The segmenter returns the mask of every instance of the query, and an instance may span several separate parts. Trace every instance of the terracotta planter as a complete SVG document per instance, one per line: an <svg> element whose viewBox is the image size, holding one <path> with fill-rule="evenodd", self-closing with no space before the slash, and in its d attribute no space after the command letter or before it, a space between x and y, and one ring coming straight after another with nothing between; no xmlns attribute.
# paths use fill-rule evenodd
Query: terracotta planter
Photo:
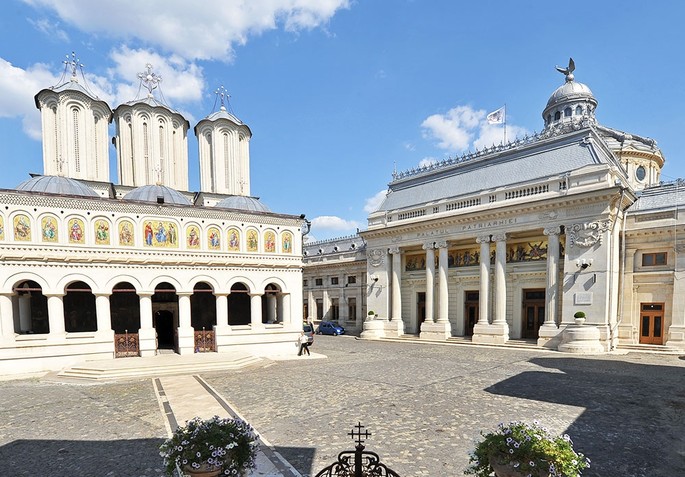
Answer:
<svg viewBox="0 0 685 477"><path fill-rule="evenodd" d="M183 469L183 473L192 477L216 477L220 475L221 469L207 464L203 464L199 469L193 469L192 467L186 466Z"/></svg>
<svg viewBox="0 0 685 477"><path fill-rule="evenodd" d="M528 474L525 474L518 470L510 463L502 462L498 462L498 459L490 457L489 463L495 473L496 477L523 477ZM533 477L548 477L549 475L547 472L539 471L536 473L532 473Z"/></svg>

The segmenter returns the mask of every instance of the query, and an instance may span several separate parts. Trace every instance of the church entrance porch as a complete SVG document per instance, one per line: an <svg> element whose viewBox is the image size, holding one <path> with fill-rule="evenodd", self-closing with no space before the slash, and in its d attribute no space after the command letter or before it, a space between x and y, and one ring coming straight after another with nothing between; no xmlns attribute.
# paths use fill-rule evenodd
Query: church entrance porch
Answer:
<svg viewBox="0 0 685 477"><path fill-rule="evenodd" d="M173 313L167 310L160 310L155 312L153 323L157 336L157 346L158 350L164 349L173 350L176 348L174 326Z"/></svg>
<svg viewBox="0 0 685 477"><path fill-rule="evenodd" d="M650 344L663 345L663 331L664 303L641 303L640 308L640 333L639 344Z"/></svg>
<svg viewBox="0 0 685 477"><path fill-rule="evenodd" d="M522 328L521 339L537 339L540 326L544 323L545 315L545 289L530 289L528 290L523 290L522 315Z"/></svg>

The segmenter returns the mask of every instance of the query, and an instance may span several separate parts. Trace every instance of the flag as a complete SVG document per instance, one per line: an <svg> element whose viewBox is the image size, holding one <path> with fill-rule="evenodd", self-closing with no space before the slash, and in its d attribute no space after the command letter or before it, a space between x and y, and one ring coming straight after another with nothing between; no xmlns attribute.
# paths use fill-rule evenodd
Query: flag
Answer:
<svg viewBox="0 0 685 477"><path fill-rule="evenodd" d="M487 115L487 120L489 124L500 124L504 123L505 119L505 107L502 107L492 112Z"/></svg>

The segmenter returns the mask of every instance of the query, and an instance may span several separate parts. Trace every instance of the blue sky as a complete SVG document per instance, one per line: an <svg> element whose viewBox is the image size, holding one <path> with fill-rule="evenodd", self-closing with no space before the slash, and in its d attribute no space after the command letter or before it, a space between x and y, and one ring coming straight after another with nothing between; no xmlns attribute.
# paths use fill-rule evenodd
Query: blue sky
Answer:
<svg viewBox="0 0 685 477"><path fill-rule="evenodd" d="M189 2L184 0L10 0L3 3L0 42L0 188L13 188L34 172L42 173L40 116L32 98L40 89L55 85L62 74L64 56L74 51L85 67L88 83L112 108L137 96L137 75L148 61L163 79L161 90L168 104L185 115L191 124L188 138L191 190L199 189L196 141L191 128L213 110L216 89L223 84L231 96L230 109L251 128L251 191L275 212L306 215L313 223L311 235L316 239L344 236L365 228L368 213L382 196L395 168L400 171L502 140L502 130L486 124L485 115L507 103L508 138L542 129L541 113L550 95L565 78L553 68L575 58L575 79L588 85L598 100L597 119L606 126L655 139L667 159L662 180L685 178L685 163L679 142L685 130L684 39L685 2L603 1L545 2L418 0L270 0ZM117 182L112 148L111 179Z"/></svg>

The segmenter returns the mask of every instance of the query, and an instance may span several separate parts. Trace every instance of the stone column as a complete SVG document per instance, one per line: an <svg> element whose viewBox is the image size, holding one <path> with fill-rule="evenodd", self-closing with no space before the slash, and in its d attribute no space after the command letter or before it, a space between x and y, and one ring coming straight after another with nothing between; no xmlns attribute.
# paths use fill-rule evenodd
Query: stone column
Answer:
<svg viewBox="0 0 685 477"><path fill-rule="evenodd" d="M288 293L282 293L281 298L282 322L285 327L291 324L292 320L291 299L291 295Z"/></svg>
<svg viewBox="0 0 685 477"><path fill-rule="evenodd" d="M110 293L96 293L96 309L97 331L98 335L109 336L113 340L114 333L112 329L110 299Z"/></svg>
<svg viewBox="0 0 685 477"><path fill-rule="evenodd" d="M490 285L490 243L491 239L490 235L485 235L477 238L476 240L480 245L480 253L479 257L480 265L480 279L479 302L479 316L476 325L477 328L487 328L488 324L489 311ZM474 334L477 334L475 327Z"/></svg>
<svg viewBox="0 0 685 477"><path fill-rule="evenodd" d="M423 249L426 250L426 287L425 310L426 315L425 320L426 323L432 323L434 320L434 285L435 265L434 242L428 242L423 245Z"/></svg>
<svg viewBox="0 0 685 477"><path fill-rule="evenodd" d="M685 303L683 299L685 295L685 277L682 272L675 272L675 277L673 289L672 314L672 319L666 335L665 345L679 348L685 350ZM685 243L676 243L675 250L676 250L675 261L676 263L675 270L685 270ZM638 321L639 319L639 309L638 311Z"/></svg>
<svg viewBox="0 0 685 477"><path fill-rule="evenodd" d="M308 292L308 316L304 317L305 320L309 322L313 322L315 317L316 317L316 300L315 302L314 294L312 290L311 290L309 291Z"/></svg>
<svg viewBox="0 0 685 477"><path fill-rule="evenodd" d="M12 298L13 294L9 293L10 294L0 294L0 341L8 342L15 340L14 321L14 316Z"/></svg>
<svg viewBox="0 0 685 477"><path fill-rule="evenodd" d="M49 332L48 339L62 339L66 336L64 313L63 298L64 294L46 294L48 301L48 310Z"/></svg>
<svg viewBox="0 0 685 477"><path fill-rule="evenodd" d="M250 294L251 310L251 326L253 330L265 328L262 322L262 309L261 304L262 294Z"/></svg>
<svg viewBox="0 0 685 477"><path fill-rule="evenodd" d="M548 236L547 257L547 284L545 296L545 320L538 332L538 346L544 346L556 348L558 339L551 343L551 340L559 334L559 329L557 323L557 318L559 286L558 276L560 243L559 238L561 231L560 225L544 228L544 234Z"/></svg>
<svg viewBox="0 0 685 477"><path fill-rule="evenodd" d="M499 324L506 323L506 277L505 273L506 269L506 234L502 234L494 235L493 238L496 242L495 277L495 307L493 319L493 324Z"/></svg>
<svg viewBox="0 0 685 477"><path fill-rule="evenodd" d="M223 328L228 327L228 293L215 293L216 305L216 328Z"/></svg>
<svg viewBox="0 0 685 477"><path fill-rule="evenodd" d="M448 250L446 241L436 242L439 251L438 284L438 310L437 323L448 323L448 284L447 280L448 270Z"/></svg>
<svg viewBox="0 0 685 477"><path fill-rule="evenodd" d="M178 292L179 326L177 330L178 336L178 353L181 355L187 355L195 353L195 343L194 330L191 324L191 303L190 298L192 294L191 292Z"/></svg>
<svg viewBox="0 0 685 477"><path fill-rule="evenodd" d="M157 346L156 335L156 331L153 326L152 302L151 299L154 292L139 292L140 318L141 327L138 331L139 337L139 346L141 358L156 355Z"/></svg>
<svg viewBox="0 0 685 477"><path fill-rule="evenodd" d="M389 252L392 256L392 305L390 317L390 321L402 321L401 310L402 303L401 290L401 252L399 247L394 247L389 250Z"/></svg>
<svg viewBox="0 0 685 477"><path fill-rule="evenodd" d="M21 333L25 333L31 330L31 298L30 293L18 295L19 318L20 330Z"/></svg>

